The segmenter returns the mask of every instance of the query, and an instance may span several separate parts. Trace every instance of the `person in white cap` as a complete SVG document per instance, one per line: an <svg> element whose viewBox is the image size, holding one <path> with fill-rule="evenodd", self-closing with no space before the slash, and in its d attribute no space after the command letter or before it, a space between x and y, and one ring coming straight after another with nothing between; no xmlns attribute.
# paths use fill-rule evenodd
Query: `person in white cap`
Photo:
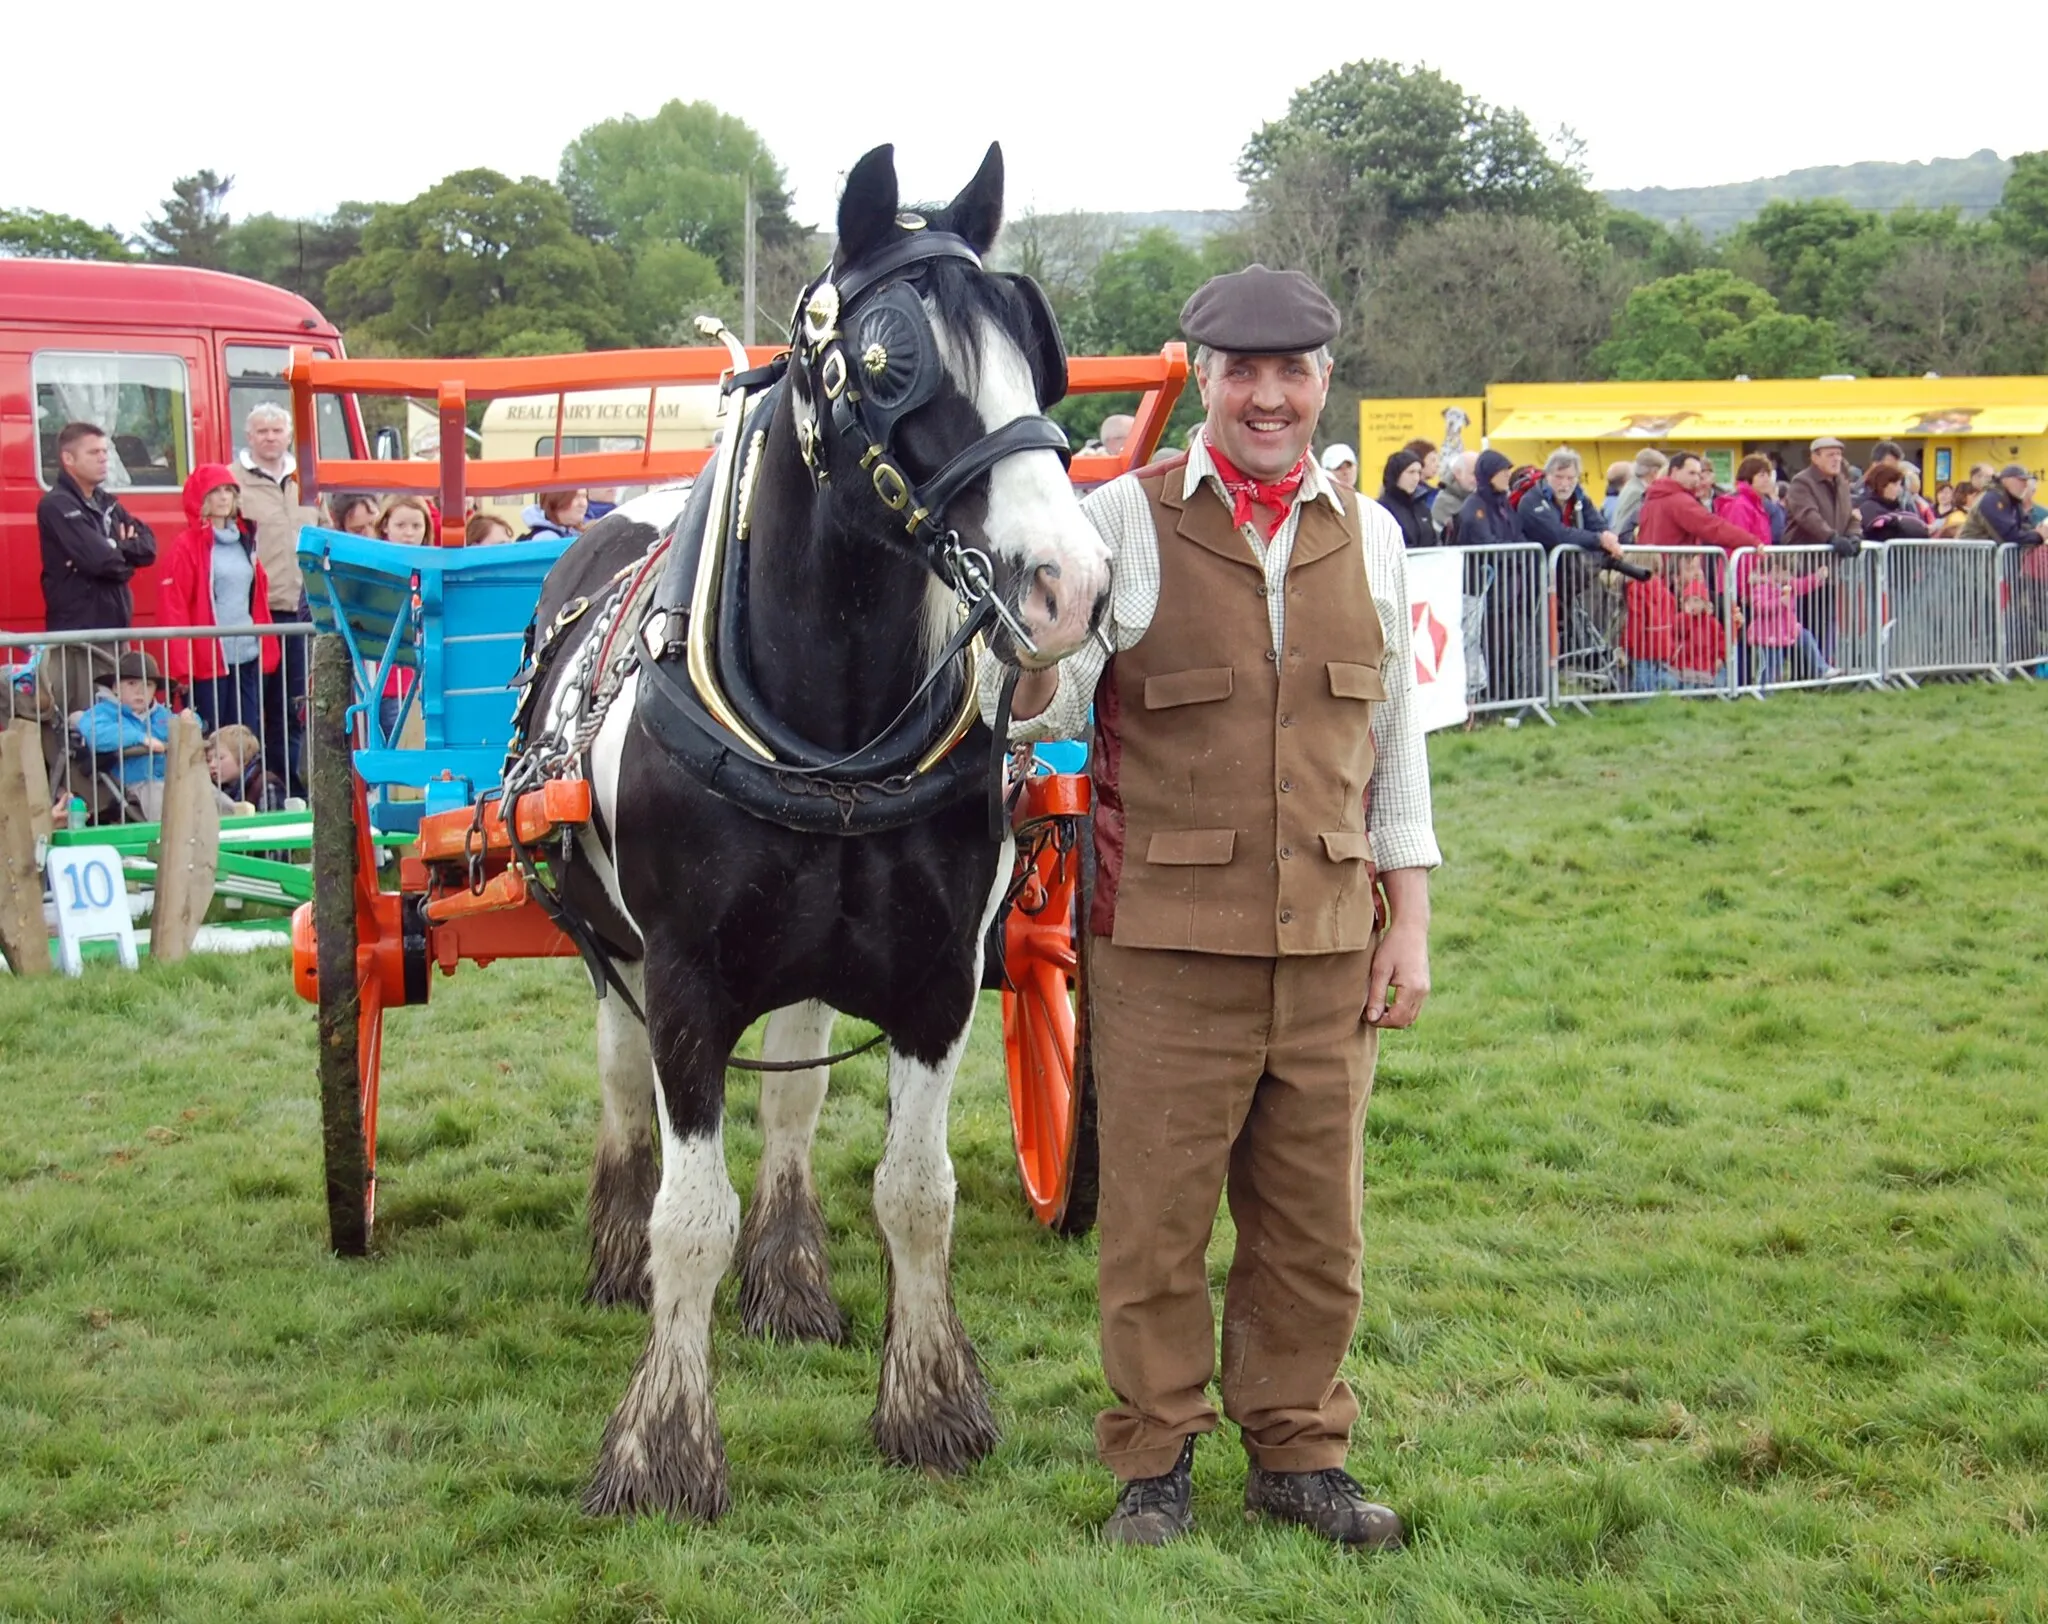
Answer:
<svg viewBox="0 0 2048 1624"><path fill-rule="evenodd" d="M1320 465L1333 479L1347 491L1355 491L1357 466L1356 454L1350 446L1335 442L1321 453Z"/></svg>

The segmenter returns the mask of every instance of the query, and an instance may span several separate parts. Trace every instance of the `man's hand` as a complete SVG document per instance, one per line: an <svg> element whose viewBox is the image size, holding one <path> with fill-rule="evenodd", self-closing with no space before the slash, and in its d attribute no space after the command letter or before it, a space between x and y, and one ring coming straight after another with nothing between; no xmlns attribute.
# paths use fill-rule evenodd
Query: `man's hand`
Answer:
<svg viewBox="0 0 2048 1624"><path fill-rule="evenodd" d="M1616 533L1612 531L1601 532L1600 541L1600 547L1603 552L1612 557L1621 557L1624 551Z"/></svg>
<svg viewBox="0 0 2048 1624"><path fill-rule="evenodd" d="M1405 868L1382 873L1391 919L1373 955L1364 1018L1368 1025L1384 1028L1407 1028L1415 1022L1430 992L1428 937L1430 915L1426 868Z"/></svg>

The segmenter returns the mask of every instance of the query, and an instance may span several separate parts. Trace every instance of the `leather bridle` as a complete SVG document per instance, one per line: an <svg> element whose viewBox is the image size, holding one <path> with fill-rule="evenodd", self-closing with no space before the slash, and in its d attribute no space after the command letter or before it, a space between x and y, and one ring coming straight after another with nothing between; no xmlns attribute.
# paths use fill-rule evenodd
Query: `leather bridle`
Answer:
<svg viewBox="0 0 2048 1624"><path fill-rule="evenodd" d="M1010 455L1049 449L1066 465L1071 455L1068 438L1043 412L1066 393L1066 357L1053 313L1040 287L1026 275L1004 274L1025 300L1034 329L1028 350L1040 411L1008 422L971 443L925 480L914 480L905 470L895 436L902 421L937 395L946 373L919 287L924 272L941 260L961 260L980 270L981 256L962 237L919 226L850 265L828 269L801 294L792 327L788 372L799 401L798 447L815 489L830 482L824 445L835 438L867 476L880 503L902 520L905 535L929 567L973 612L986 604L1023 650L1036 653L1036 646L994 590L994 567L984 551L963 545L956 529L946 523L947 510L973 483Z"/></svg>

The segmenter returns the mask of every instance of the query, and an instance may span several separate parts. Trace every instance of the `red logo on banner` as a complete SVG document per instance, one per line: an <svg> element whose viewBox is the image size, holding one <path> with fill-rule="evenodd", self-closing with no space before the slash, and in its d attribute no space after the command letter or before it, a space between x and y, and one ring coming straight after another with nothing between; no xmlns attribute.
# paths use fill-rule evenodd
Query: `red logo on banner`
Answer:
<svg viewBox="0 0 2048 1624"><path fill-rule="evenodd" d="M1450 642L1450 632L1436 616L1428 603L1424 601L1411 604L1415 676L1418 686L1430 684L1437 679L1444 653Z"/></svg>

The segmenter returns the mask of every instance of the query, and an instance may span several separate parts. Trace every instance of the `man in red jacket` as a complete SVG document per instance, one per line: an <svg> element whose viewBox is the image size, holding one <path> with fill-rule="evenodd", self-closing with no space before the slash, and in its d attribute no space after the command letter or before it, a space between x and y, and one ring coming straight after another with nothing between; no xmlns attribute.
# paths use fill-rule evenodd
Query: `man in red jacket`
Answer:
<svg viewBox="0 0 2048 1624"><path fill-rule="evenodd" d="M1755 546L1755 538L1744 529L1707 511L1701 504L1700 493L1704 481L1711 477L1702 458L1697 453L1682 451L1673 454L1665 474L1650 485L1644 499L1635 540L1642 546L1718 546L1732 555L1738 548Z"/></svg>

